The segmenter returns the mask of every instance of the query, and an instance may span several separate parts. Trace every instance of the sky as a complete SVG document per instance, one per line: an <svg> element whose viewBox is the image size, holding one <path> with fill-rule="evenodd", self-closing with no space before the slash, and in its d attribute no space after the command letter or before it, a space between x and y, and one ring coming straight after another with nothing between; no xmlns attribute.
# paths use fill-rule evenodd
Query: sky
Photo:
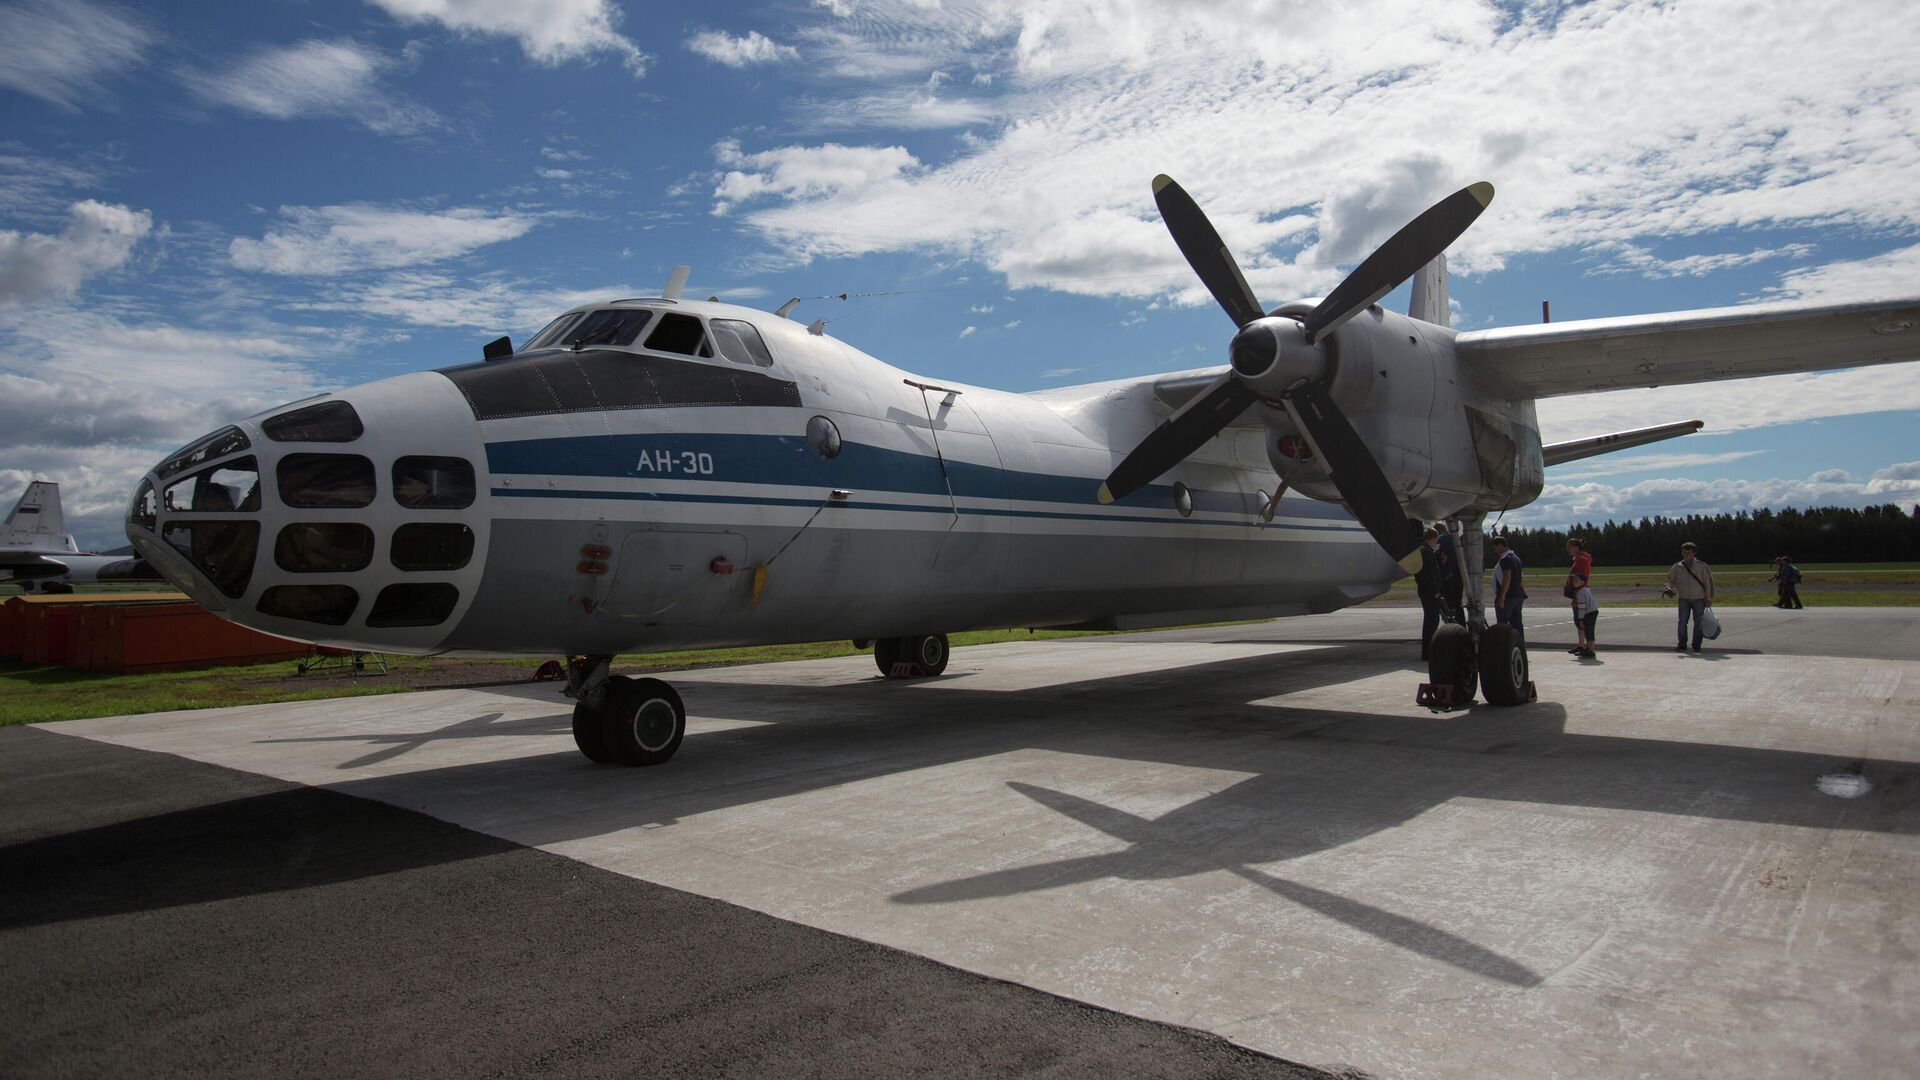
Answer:
<svg viewBox="0 0 1920 1080"><path fill-rule="evenodd" d="M575 302L659 293L676 262L694 267L687 293L767 308L805 296L795 313L864 351L926 376L1022 391L1221 364L1232 328L1188 271L1152 206L1151 177L1171 173L1202 203L1266 305L1326 292L1377 244L1430 203L1476 179L1496 184L1495 203L1449 253L1456 327L1536 323L1544 299L1557 320L1779 301L1831 302L1920 296L1920 72L1902 33L1911 5L1744 2L1157 2L1153 0L827 0L687 6L612 0L205 0L125 6L94 0L0 0L0 502L35 478L56 480L83 547L118 547L124 503L142 472L172 448L235 417L321 390L476 359L488 339L527 336ZM1708 433L1553 469L1540 501L1505 517L1524 526L1757 508L1920 502L1920 364L1548 400L1539 412L1547 442L1674 420L1705 419Z"/></svg>

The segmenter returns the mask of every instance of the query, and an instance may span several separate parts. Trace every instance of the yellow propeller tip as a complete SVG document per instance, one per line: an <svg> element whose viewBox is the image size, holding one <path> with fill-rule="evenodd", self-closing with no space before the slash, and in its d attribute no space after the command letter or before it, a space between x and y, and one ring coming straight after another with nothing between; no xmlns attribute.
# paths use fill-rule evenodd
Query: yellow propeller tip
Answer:
<svg viewBox="0 0 1920 1080"><path fill-rule="evenodd" d="M1483 208L1489 205L1493 199L1495 191L1494 187L1491 183L1483 181L1469 186L1468 190Z"/></svg>
<svg viewBox="0 0 1920 1080"><path fill-rule="evenodd" d="M1398 560L1398 564L1405 573L1412 574L1418 571L1421 562L1418 547L1414 551Z"/></svg>
<svg viewBox="0 0 1920 1080"><path fill-rule="evenodd" d="M1173 178L1168 175L1163 173L1155 176L1152 183L1152 190L1156 195L1162 191L1165 187L1174 183Z"/></svg>
<svg viewBox="0 0 1920 1080"><path fill-rule="evenodd" d="M1114 501L1114 497L1109 487L1106 483L1102 483L1098 491L1097 496L1098 502L1104 505L1110 504Z"/></svg>

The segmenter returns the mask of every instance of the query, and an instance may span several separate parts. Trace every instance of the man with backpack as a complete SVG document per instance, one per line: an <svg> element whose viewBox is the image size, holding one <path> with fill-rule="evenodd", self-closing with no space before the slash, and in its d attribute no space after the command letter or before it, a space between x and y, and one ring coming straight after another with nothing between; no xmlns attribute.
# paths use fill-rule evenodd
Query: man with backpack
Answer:
<svg viewBox="0 0 1920 1080"><path fill-rule="evenodd" d="M1703 621L1706 609L1713 604L1714 585L1710 567L1696 557L1697 546L1689 540L1681 547L1681 559L1669 569L1662 595L1678 597L1678 641L1675 652L1688 651L1688 623L1692 619L1691 652L1700 653L1705 631Z"/></svg>

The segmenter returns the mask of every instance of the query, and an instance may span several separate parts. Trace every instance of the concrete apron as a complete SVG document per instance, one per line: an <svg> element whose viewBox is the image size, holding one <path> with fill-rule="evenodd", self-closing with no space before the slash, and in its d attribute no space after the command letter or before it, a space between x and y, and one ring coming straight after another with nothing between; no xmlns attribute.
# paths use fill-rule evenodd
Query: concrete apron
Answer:
<svg viewBox="0 0 1920 1080"><path fill-rule="evenodd" d="M959 649L940 681L881 682L866 657L675 674L693 717L681 754L665 768L592 767L572 749L568 713L551 685L286 704L71 722L50 729L369 797L608 869L1145 1017L1202 1028L1298 1062L1349 1064L1382 1076L1879 1075L1905 1071L1920 1052L1920 841L1920 662L1732 654L1708 662L1648 649L1610 652L1588 665L1536 648L1544 700L1529 707L1432 714L1411 703L1418 675L1406 643L1282 641L1288 622L1220 630L1216 640L1091 639ZM1361 611L1316 619L1352 618L1357 637L1377 630L1378 617ZM630 930L698 936L695 926Z"/></svg>

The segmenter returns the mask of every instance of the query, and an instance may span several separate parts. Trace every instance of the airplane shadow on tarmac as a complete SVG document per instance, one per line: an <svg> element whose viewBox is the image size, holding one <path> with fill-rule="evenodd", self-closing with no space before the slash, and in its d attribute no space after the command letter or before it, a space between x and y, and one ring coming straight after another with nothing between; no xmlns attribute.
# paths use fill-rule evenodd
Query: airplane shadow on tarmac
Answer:
<svg viewBox="0 0 1920 1080"><path fill-rule="evenodd" d="M240 832L219 824L236 815L208 807L0 848L0 879L46 873L57 844L110 852L153 842L199 845L182 868L149 867L166 879L98 902L16 911L0 925L64 920L111 910L139 910L384 873L493 851L429 842L360 851L300 799L335 792L404 807L419 806L421 790L448 792L478 808L526 802L544 810L490 830L509 842L550 845L952 763L1031 749L1238 772L1248 778L1149 822L1066 792L1008 779L1009 791L1129 844L1124 850L928 885L895 895L898 904L934 904L1035 891L1104 878L1169 879L1224 869L1304 907L1397 946L1519 987L1541 979L1522 965L1430 924L1281 878L1262 866L1336 848L1394 827L1459 797L1869 831L1920 833L1920 763L1687 742L1685 717L1674 717L1674 740L1567 733L1565 707L1553 702L1415 716L1305 710L1258 704L1264 698L1404 671L1409 698L1419 677L1400 642L1358 642L1085 680L1014 692L965 689L963 673L921 683L862 679L838 684L680 683L693 715L760 722L690 734L673 763L644 771L596 766L570 751L367 777L247 800ZM566 712L503 723L491 712L432 731L340 740L387 744L343 767L385 762L436 740L569 731ZM1846 768L1873 780L1873 796L1845 801L1816 793L1815 777ZM259 866L266 850L291 858L304 845L296 875L220 872L222 865Z"/></svg>

